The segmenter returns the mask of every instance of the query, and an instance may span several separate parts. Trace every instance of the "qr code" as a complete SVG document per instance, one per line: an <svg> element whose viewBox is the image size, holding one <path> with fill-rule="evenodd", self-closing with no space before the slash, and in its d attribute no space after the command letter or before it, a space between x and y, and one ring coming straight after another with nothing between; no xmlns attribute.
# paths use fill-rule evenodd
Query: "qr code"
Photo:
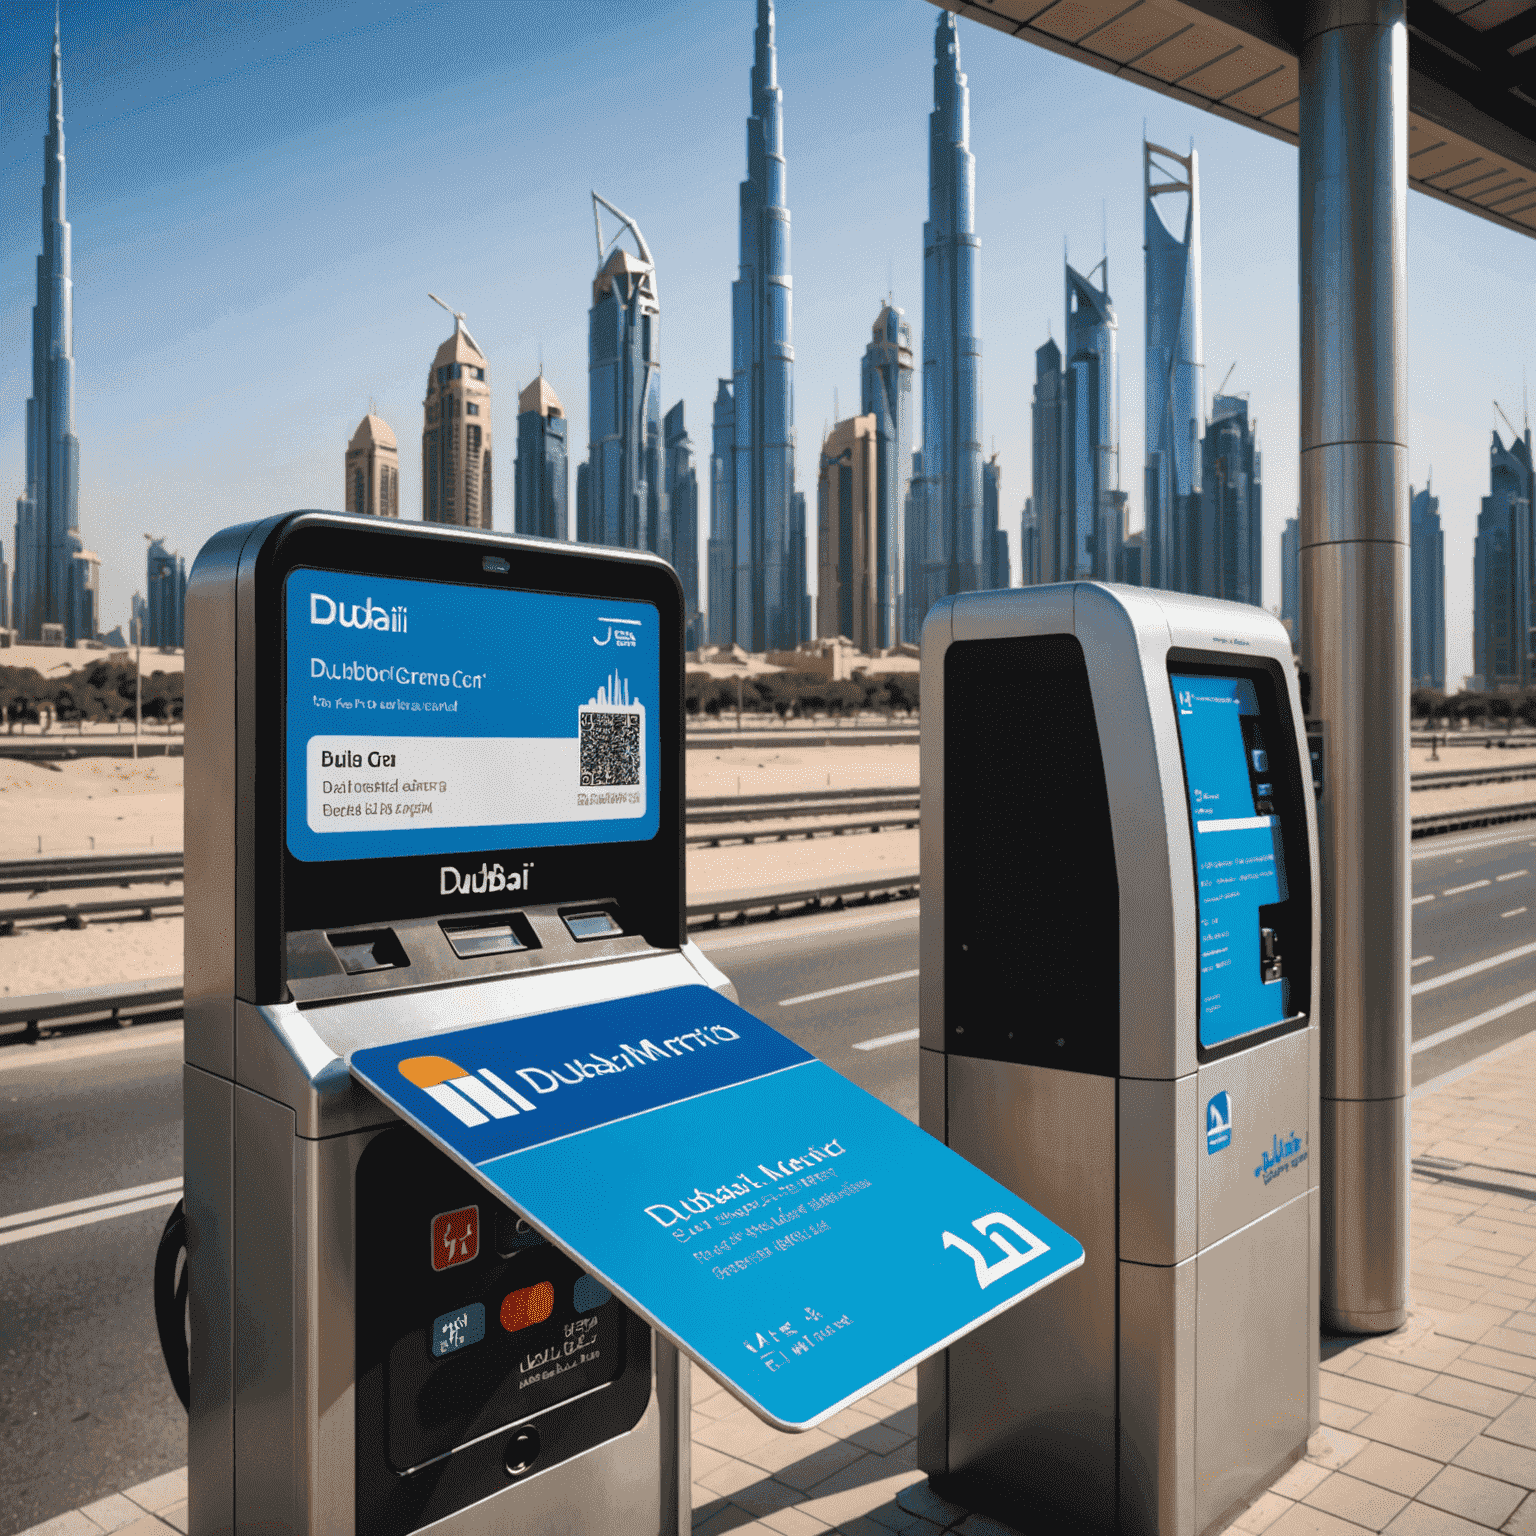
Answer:
<svg viewBox="0 0 1536 1536"><path fill-rule="evenodd" d="M634 712L612 712L583 710L580 715L580 782L582 787L639 785L640 781L641 753L640 731L641 715Z"/></svg>

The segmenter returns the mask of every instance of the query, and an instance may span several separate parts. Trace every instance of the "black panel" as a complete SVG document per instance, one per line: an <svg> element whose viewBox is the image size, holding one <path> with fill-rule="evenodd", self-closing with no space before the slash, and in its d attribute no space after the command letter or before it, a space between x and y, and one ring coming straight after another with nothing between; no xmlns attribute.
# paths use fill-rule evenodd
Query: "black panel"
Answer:
<svg viewBox="0 0 1536 1536"><path fill-rule="evenodd" d="M373 1536L401 1536L634 1428L647 1409L651 1384L651 1333L644 1323L414 1131L401 1126L376 1137L360 1160L357 1173L356 1420L357 1529ZM433 1342L458 1346L438 1354ZM458 1344L482 1327L479 1340Z"/></svg>
<svg viewBox="0 0 1536 1536"><path fill-rule="evenodd" d="M1083 650L1074 636L1058 635L956 643L945 659L945 1050L962 1055L1109 1075L1117 1072L1119 1020L1119 905L1117 872L1100 744Z"/></svg>

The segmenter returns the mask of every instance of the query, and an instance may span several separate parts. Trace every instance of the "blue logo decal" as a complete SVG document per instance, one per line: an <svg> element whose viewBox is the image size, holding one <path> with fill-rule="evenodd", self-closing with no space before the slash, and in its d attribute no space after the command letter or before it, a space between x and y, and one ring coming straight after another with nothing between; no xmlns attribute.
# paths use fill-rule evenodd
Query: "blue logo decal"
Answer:
<svg viewBox="0 0 1536 1536"><path fill-rule="evenodd" d="M1229 1092L1223 1091L1209 1099L1206 1114L1206 1141L1208 1154L1223 1150L1229 1146L1232 1138L1232 1116Z"/></svg>
<svg viewBox="0 0 1536 1536"><path fill-rule="evenodd" d="M433 1323L432 1353L436 1357L442 1357L483 1340L485 1328L484 1304L477 1302L439 1317Z"/></svg>
<svg viewBox="0 0 1536 1536"><path fill-rule="evenodd" d="M1287 1137L1282 1139L1277 1135L1272 1136L1272 1148L1261 1153L1261 1164L1254 1169L1255 1177L1261 1178L1265 1185L1279 1175L1300 1166L1307 1158L1300 1136L1292 1130Z"/></svg>

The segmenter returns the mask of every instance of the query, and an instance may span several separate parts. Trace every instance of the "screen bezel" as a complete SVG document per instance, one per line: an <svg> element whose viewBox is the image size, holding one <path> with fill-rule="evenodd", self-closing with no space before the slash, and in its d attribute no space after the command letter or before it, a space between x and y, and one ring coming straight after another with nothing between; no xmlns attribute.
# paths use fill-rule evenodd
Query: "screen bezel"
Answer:
<svg viewBox="0 0 1536 1536"><path fill-rule="evenodd" d="M254 679L251 715L241 708L243 734L257 747L250 764L255 783L253 922L257 997L285 998L286 934L427 916L451 917L555 901L617 901L628 927L657 947L676 948L683 942L683 602L680 582L670 567L654 557L433 525L386 523L351 515L305 513L283 520L256 549L243 629L255 648L247 676ZM528 843L473 856L536 862L542 878L517 900L502 892L441 897L437 869L450 856L463 864L470 856L427 854L304 862L288 850L286 580L301 568L501 590L511 589L651 604L659 615L658 761L653 772L659 826L650 840L543 847ZM509 566L505 572L485 570L487 555Z"/></svg>
<svg viewBox="0 0 1536 1536"><path fill-rule="evenodd" d="M1167 653L1168 696L1179 753L1180 780L1186 813L1191 862L1191 884L1196 916L1193 939L1195 1002L1193 1022L1197 1060L1202 1065L1305 1028L1310 1022L1311 983L1315 958L1312 952L1312 869L1301 768L1286 679L1280 664L1272 658L1240 656L1175 648ZM1199 959L1199 874L1190 786L1173 680L1176 674L1245 679L1253 684L1259 704L1259 719L1265 724L1280 823L1288 903L1298 904L1286 945L1295 952L1298 964L1288 977L1292 983L1291 1002L1302 1006L1281 1020L1207 1047L1200 1038L1202 992Z"/></svg>

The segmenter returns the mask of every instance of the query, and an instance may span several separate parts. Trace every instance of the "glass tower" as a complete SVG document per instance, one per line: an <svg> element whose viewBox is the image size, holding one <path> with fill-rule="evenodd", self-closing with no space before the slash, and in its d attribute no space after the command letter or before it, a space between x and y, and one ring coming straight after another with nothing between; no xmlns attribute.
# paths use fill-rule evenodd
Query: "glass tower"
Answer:
<svg viewBox="0 0 1536 1536"><path fill-rule="evenodd" d="M1439 502L1429 485L1415 493L1410 486L1410 593L1411 605L1410 674L1411 686L1444 690L1445 680L1444 540L1438 513Z"/></svg>
<svg viewBox="0 0 1536 1536"><path fill-rule="evenodd" d="M1281 540L1281 585L1280 618L1287 626L1293 650L1299 652L1300 646L1299 539L1299 517L1292 517L1283 525Z"/></svg>
<svg viewBox="0 0 1536 1536"><path fill-rule="evenodd" d="M1191 535L1197 520L1201 488L1200 425L1204 415L1198 158L1192 146L1187 157L1144 141L1144 197L1146 312L1145 393L1145 556L1147 585L1194 593ZM1176 236L1164 218L1170 201L1184 198L1182 233Z"/></svg>
<svg viewBox="0 0 1536 1536"><path fill-rule="evenodd" d="M514 528L516 532L565 541L569 538L568 519L569 476L568 463L569 438L568 422L561 402L542 373L519 394L516 456L514 466Z"/></svg>
<svg viewBox="0 0 1536 1536"><path fill-rule="evenodd" d="M52 57L49 122L44 149L44 183L42 191L42 249L36 265L36 301L32 313L32 394L26 405L26 487L16 506L13 622L22 641L42 640L44 624L61 626L65 643L96 637L79 629L80 604L76 602L75 546L69 537L78 524L79 446L75 431L71 256L71 229L65 211L66 184L60 39L56 20Z"/></svg>
<svg viewBox="0 0 1536 1536"><path fill-rule="evenodd" d="M1115 581L1119 539L1123 537L1124 495L1119 491L1118 394L1116 340L1118 324L1107 284L1107 257L1086 276L1065 265L1066 337L1062 423L1062 517L1057 572L1058 580L1093 579ZM1103 286L1094 286L1093 275L1102 272Z"/></svg>
<svg viewBox="0 0 1536 1536"><path fill-rule="evenodd" d="M1522 438L1513 434L1507 448L1497 431L1493 432L1490 456L1490 494L1482 499L1474 548L1474 665L1479 687L1490 690L1529 684L1534 673L1529 653L1531 625L1532 515L1536 491L1529 426Z"/></svg>
<svg viewBox="0 0 1536 1536"><path fill-rule="evenodd" d="M730 379L720 379L713 409L710 466L710 488L711 496L710 535L707 547L707 632L710 645L730 645L736 643L734 624L735 565L734 560L734 514L735 411Z"/></svg>
<svg viewBox="0 0 1536 1536"><path fill-rule="evenodd" d="M1070 547L1063 524L1064 506L1062 488L1063 464L1064 381L1060 348L1051 340L1036 350L1036 378L1032 406L1032 506L1036 530L1035 551L1025 573L1026 584L1049 583L1063 579L1062 550Z"/></svg>
<svg viewBox="0 0 1536 1536"><path fill-rule="evenodd" d="M664 518L668 525L667 541L671 549L671 559L683 588L686 632L685 648L691 651L703 644L703 618L700 608L698 574L698 484L692 441L685 428L684 405L680 400L666 414L664 420Z"/></svg>
<svg viewBox="0 0 1536 1536"><path fill-rule="evenodd" d="M991 558L984 532L980 345L975 322L976 265L980 242L974 230L974 157L969 148L969 97L967 79L961 69L956 18L941 10L935 32L934 107L929 119L929 211L924 231L923 392L922 497L926 503L921 520L925 535L911 617L918 630L932 602L950 593L981 589L986 585Z"/></svg>
<svg viewBox="0 0 1536 1536"><path fill-rule="evenodd" d="M1197 562L1189 589L1201 595L1260 605L1261 601L1262 545L1262 457L1257 445L1256 424L1249 419L1247 398L1218 394L1213 401L1212 418L1202 444L1203 482L1196 548Z"/></svg>
<svg viewBox="0 0 1536 1536"><path fill-rule="evenodd" d="M870 648L888 649L903 639L905 509L911 476L913 423L912 412L913 349L911 328L901 309L888 301L881 308L863 357L861 380L861 411L875 418L875 623Z"/></svg>

